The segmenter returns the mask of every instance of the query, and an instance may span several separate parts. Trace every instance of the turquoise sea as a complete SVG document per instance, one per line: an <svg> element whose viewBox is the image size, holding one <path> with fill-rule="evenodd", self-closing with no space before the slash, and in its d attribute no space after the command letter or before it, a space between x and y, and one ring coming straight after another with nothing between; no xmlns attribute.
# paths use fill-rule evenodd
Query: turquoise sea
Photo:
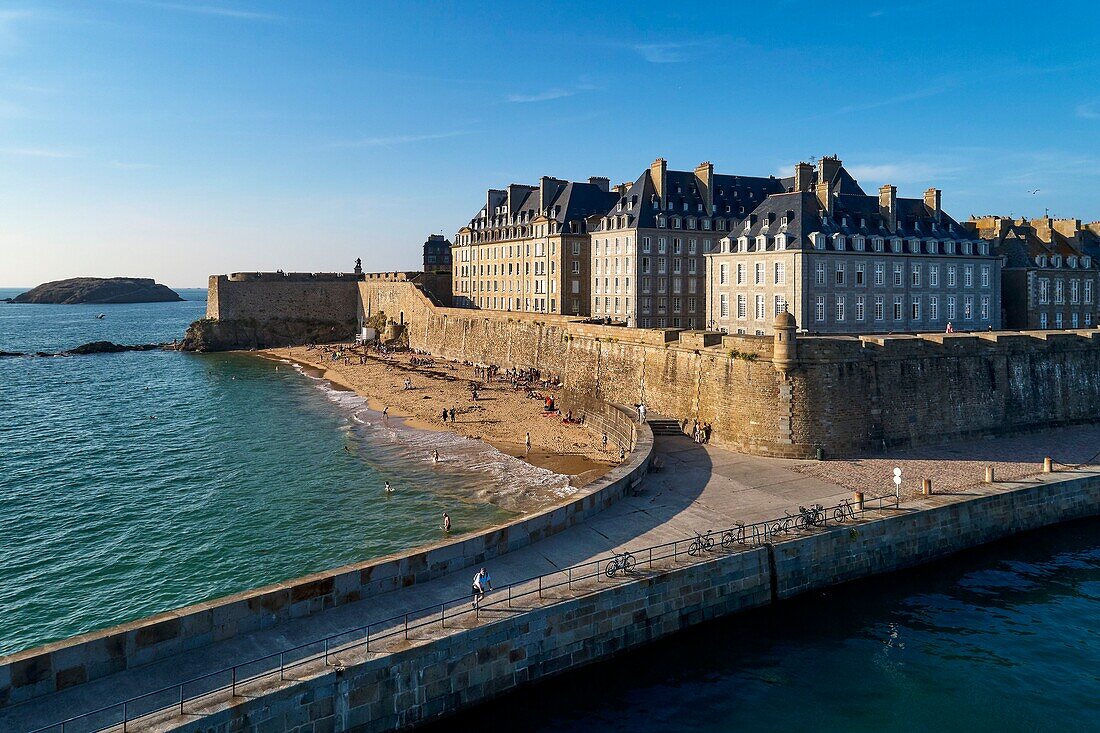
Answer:
<svg viewBox="0 0 1100 733"><path fill-rule="evenodd" d="M451 513L454 534L495 524L509 515L489 501L529 484L563 482L562 478L451 434L410 430L369 410L361 399L308 376L292 366L242 354L196 354L154 351L72 357L0 358L0 654L234 592L441 540L441 512ZM0 351L57 351L95 340L136 343L172 341L205 312L205 290L181 291L187 302L106 306L0 305ZM398 489L390 496L381 491L385 480ZM440 465L429 460L434 448L442 453ZM0 290L0 299L22 291Z"/></svg>

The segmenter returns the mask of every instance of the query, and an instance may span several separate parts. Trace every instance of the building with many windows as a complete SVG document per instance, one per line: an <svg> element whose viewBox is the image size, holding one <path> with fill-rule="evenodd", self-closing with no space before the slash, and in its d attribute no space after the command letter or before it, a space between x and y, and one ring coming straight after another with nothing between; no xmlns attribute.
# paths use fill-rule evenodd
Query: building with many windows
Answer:
<svg viewBox="0 0 1100 733"><path fill-rule="evenodd" d="M429 273L449 273L451 268L451 242L442 235L433 234L428 237L423 246L423 271Z"/></svg>
<svg viewBox="0 0 1100 733"><path fill-rule="evenodd" d="M658 159L632 183L625 183L615 188L611 207L590 220L591 243L591 317L643 328L703 328L706 323L705 256L716 249L717 242L770 195L784 191L782 182L774 178L714 174L712 163L702 163L693 171L670 171L664 159Z"/></svg>
<svg viewBox="0 0 1100 733"><path fill-rule="evenodd" d="M1081 220L1044 218L1029 220L998 216L971 217L966 226L976 235L990 242L993 251L1002 257L1002 300L1004 315L1004 327L1016 329L1053 329L1091 327L1100 324L1100 307L1097 290L1100 285L1100 221L1082 227Z"/></svg>
<svg viewBox="0 0 1100 733"><path fill-rule="evenodd" d="M769 335L776 315L788 310L804 332L826 334L943 331L950 322L955 331L1000 328L1000 258L993 254L989 243L978 238L942 211L940 190L930 188L921 199L898 198L895 186L882 186L877 197L865 194L836 157L824 157L816 167L799 162L792 178L781 180L782 191L771 193L740 218L721 239L717 251L706 255L706 328L732 333Z"/></svg>
<svg viewBox="0 0 1100 733"><path fill-rule="evenodd" d="M609 179L595 177L586 182L573 182L543 176L537 186L513 184L504 189L489 189L485 204L475 217L457 233L452 251L452 291L455 305L509 311L588 315L590 306L589 271L591 259L588 217L601 215L614 206L617 195L609 190Z"/></svg>

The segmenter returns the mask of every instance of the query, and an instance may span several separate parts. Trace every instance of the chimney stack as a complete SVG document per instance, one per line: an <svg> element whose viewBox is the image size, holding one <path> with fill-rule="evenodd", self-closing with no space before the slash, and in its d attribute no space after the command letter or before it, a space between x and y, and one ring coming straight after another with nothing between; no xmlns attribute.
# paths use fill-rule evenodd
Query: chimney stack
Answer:
<svg viewBox="0 0 1100 733"><path fill-rule="evenodd" d="M924 192L924 204L930 209L935 220L939 221L941 217L941 190L934 188L930 188Z"/></svg>
<svg viewBox="0 0 1100 733"><path fill-rule="evenodd" d="M667 163L664 158L658 158L650 165L650 177L656 193L660 200L662 208L664 208L666 183Z"/></svg>
<svg viewBox="0 0 1100 733"><path fill-rule="evenodd" d="M817 198L822 208L826 214L831 215L833 211L833 204L831 194L831 185L826 181L819 181L816 186L816 192Z"/></svg>
<svg viewBox="0 0 1100 733"><path fill-rule="evenodd" d="M798 162L795 167L795 177L794 188L796 192L809 192L812 188L813 166L804 162Z"/></svg>
<svg viewBox="0 0 1100 733"><path fill-rule="evenodd" d="M695 174L701 198L703 199L705 210L705 214L709 216L712 212L713 206L713 164L709 162L703 162L695 168Z"/></svg>
<svg viewBox="0 0 1100 733"><path fill-rule="evenodd" d="M897 224L896 187L891 185L884 185L880 187L879 196L879 205L880 213L888 222L888 227L891 232L895 232L897 228Z"/></svg>
<svg viewBox="0 0 1100 733"><path fill-rule="evenodd" d="M610 180L606 177L590 177L588 180L589 183L596 186L601 190L608 193L610 189Z"/></svg>
<svg viewBox="0 0 1100 733"><path fill-rule="evenodd" d="M824 182L831 183L842 165L841 160L835 155L833 156L826 156L822 157L819 163L819 183Z"/></svg>

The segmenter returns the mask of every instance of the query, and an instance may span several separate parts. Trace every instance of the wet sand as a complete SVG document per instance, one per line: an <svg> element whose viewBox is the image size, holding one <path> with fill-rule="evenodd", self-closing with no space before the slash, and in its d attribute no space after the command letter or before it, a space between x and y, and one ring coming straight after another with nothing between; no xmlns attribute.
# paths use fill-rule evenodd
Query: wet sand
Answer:
<svg viewBox="0 0 1100 733"><path fill-rule="evenodd" d="M261 353L270 357L294 361L313 374L364 397L372 409L379 411L387 408L390 416L403 418L408 427L432 430L449 430L469 438L483 440L502 452L559 474L569 476L571 486L582 486L601 476L618 463L618 447L611 444L604 450L600 436L584 426L563 423L560 416L544 415L543 401L526 397L524 392L514 390L508 381L483 382L476 376L474 367L438 359L432 366L415 366L411 362L413 354L402 353L385 355L370 352L365 364L358 363L359 352L352 353L350 365L331 360L331 354L299 347L268 349ZM441 411L453 407L456 413L455 423L442 423ZM475 402L471 396L470 383L479 383L479 399ZM528 432L531 437L531 448L528 452L523 440ZM404 379L412 379L413 389L403 389Z"/></svg>

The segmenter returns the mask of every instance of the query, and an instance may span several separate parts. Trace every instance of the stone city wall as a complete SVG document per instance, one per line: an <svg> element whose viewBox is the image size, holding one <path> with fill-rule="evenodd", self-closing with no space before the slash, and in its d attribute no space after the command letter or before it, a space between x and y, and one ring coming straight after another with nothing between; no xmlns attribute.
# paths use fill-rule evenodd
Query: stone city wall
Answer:
<svg viewBox="0 0 1100 733"><path fill-rule="evenodd" d="M242 699L232 707L160 729L191 733L301 733L305 731L352 731L370 733L411 728L496 697L511 690L613 656L702 622L854 579L911 567L1014 534L1100 513L1100 476L1095 475L1038 484L975 498L932 497L923 511L900 512L881 520L819 532L810 536L726 555L702 563L610 585L602 591L517 614L344 668L337 668L267 694Z"/></svg>
<svg viewBox="0 0 1100 733"><path fill-rule="evenodd" d="M821 448L827 457L960 437L995 434L1100 419L1100 331L1093 329L1058 332L1002 332L884 336L796 336L791 364L776 357L774 338L669 330L630 329L586 323L570 317L434 307L417 291L401 283L364 283L360 285L360 319L381 312L406 324L411 346L445 357L507 366L534 367L561 377L573 399L635 404L643 400L652 412L691 423L693 419L713 425L712 442L740 451L787 457L811 457Z"/></svg>
<svg viewBox="0 0 1100 733"><path fill-rule="evenodd" d="M626 462L586 486L566 502L511 523L402 554L338 568L201 603L99 631L92 632L0 658L0 707L23 701L259 629L439 577L549 537L598 513L628 492L633 491L647 471L652 451L652 434L646 426L634 424L625 430L636 447ZM620 427L633 422L628 411L614 417L611 413L622 409L607 406L598 418Z"/></svg>

